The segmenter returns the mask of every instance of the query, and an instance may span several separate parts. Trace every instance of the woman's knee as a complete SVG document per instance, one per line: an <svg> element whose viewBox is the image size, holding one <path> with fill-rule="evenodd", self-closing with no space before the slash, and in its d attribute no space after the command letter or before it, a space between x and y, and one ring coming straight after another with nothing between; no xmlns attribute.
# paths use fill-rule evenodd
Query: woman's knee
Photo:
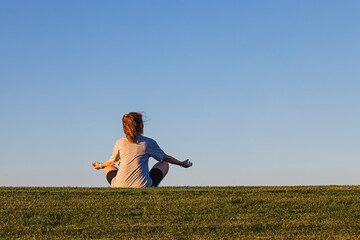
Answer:
<svg viewBox="0 0 360 240"><path fill-rule="evenodd" d="M164 161L163 162L159 162L154 165L153 168L156 168L162 171L163 175L164 178L167 174L169 170L169 163Z"/></svg>
<svg viewBox="0 0 360 240"><path fill-rule="evenodd" d="M111 182L113 178L117 175L118 170L117 168L112 166L109 166L104 169L105 176L109 184L111 185Z"/></svg>
<svg viewBox="0 0 360 240"><path fill-rule="evenodd" d="M115 171L119 170L115 167L113 166L108 166L104 168L104 170L105 176L106 176L108 172L116 170Z"/></svg>

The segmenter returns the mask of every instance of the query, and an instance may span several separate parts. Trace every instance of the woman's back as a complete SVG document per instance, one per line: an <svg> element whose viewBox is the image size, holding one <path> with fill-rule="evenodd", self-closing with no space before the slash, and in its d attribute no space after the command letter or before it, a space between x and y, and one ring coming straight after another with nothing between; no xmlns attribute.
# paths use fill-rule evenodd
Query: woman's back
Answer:
<svg viewBox="0 0 360 240"><path fill-rule="evenodd" d="M111 183L111 187L133 187L137 188L148 187L152 186L152 180L149 176L149 170L148 163L149 157L154 157L157 161L162 161L164 153L153 139L138 135L136 143L130 143L128 139L125 137L118 139L115 145L111 159L113 159L113 163L119 164L119 171L117 175L113 179Z"/></svg>

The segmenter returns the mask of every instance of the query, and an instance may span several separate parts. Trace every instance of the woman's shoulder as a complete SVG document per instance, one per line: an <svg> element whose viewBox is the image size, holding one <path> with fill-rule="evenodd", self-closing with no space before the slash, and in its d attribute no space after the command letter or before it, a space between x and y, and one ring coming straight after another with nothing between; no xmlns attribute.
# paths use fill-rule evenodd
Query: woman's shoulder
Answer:
<svg viewBox="0 0 360 240"><path fill-rule="evenodd" d="M141 134L142 141L149 143L155 143L157 142L153 139L149 137L143 136Z"/></svg>
<svg viewBox="0 0 360 240"><path fill-rule="evenodd" d="M126 137L127 136L123 136L123 137L118 138L116 142L116 144L120 144L124 142L124 141L128 141Z"/></svg>
<svg viewBox="0 0 360 240"><path fill-rule="evenodd" d="M152 138L141 135L138 135L137 138L137 144L151 144L149 145L157 144L155 140ZM127 140L126 136L124 136L122 137L118 139L117 138L116 144L121 145L125 144L125 145L130 143L128 139Z"/></svg>

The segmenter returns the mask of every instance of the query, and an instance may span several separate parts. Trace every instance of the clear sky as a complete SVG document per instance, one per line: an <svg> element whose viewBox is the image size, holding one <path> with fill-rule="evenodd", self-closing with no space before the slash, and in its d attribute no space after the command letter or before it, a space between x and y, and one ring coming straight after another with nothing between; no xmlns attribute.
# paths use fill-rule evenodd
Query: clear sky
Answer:
<svg viewBox="0 0 360 240"><path fill-rule="evenodd" d="M198 1L51 1L1 0L0 8L0 186L108 186L102 172L91 169L91 163L95 161L105 162L110 156L116 139L123 136L121 117L131 111L144 111L146 121L144 135L155 139L165 152L181 160L189 158L195 164L190 170L171 165L169 174L163 182L162 186L293 185L360 184L360 106L360 1L303 0L255 1Z"/></svg>

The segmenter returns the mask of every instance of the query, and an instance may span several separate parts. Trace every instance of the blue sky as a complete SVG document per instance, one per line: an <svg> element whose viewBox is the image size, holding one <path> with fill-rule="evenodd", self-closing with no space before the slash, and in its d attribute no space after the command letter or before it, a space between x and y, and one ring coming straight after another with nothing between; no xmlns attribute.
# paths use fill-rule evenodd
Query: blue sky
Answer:
<svg viewBox="0 0 360 240"><path fill-rule="evenodd" d="M144 135L154 138L165 152L181 160L189 158L195 165L187 170L173 165L162 186L292 185L359 184L360 104L360 26L360 1L104 1L17 1L0 1L0 147L0 186L108 186L102 172L91 169L91 163L95 161L105 162L111 154L115 140L123 135L121 121L122 115L131 111L145 112L146 123Z"/></svg>

